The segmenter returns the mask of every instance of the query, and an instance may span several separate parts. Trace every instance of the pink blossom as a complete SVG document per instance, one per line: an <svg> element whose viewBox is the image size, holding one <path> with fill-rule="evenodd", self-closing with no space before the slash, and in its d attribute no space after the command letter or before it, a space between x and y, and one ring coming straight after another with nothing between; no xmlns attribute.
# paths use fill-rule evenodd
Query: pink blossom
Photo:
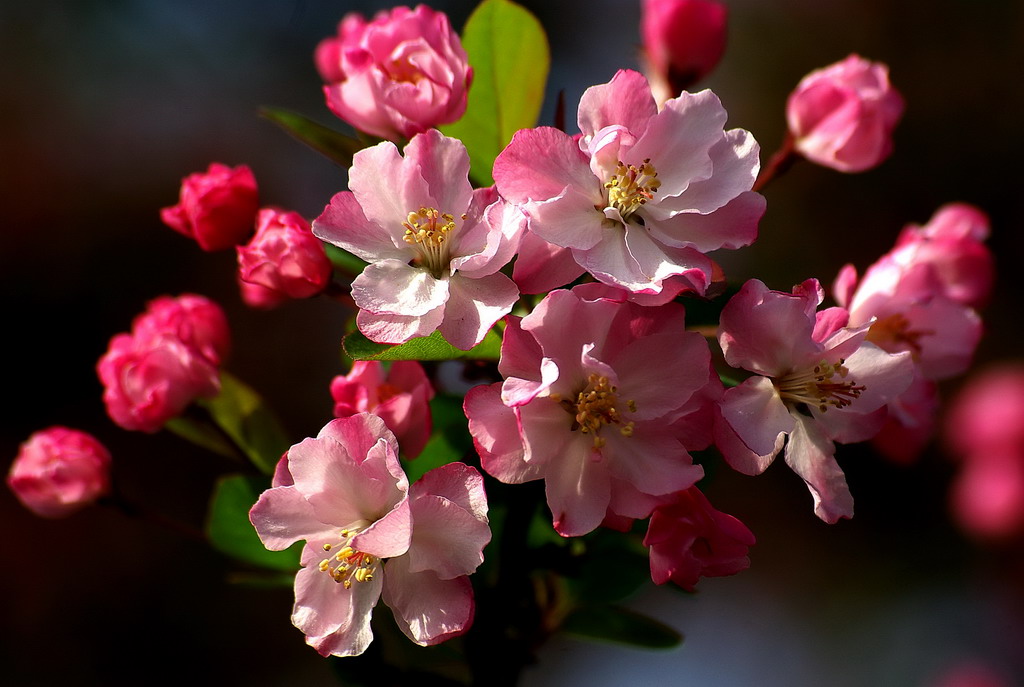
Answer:
<svg viewBox="0 0 1024 687"><path fill-rule="evenodd" d="M253 308L269 310L275 308L289 300L287 296L278 291L266 287L261 285L244 281L239 278L237 281L241 298L245 304Z"/></svg>
<svg viewBox="0 0 1024 687"><path fill-rule="evenodd" d="M760 281L750 279L722 310L718 339L728 364L756 373L736 387L726 390L720 405L721 414L715 426L715 440L727 461L736 469L749 475L763 472L785 445L785 461L808 485L814 500L815 514L830 524L853 515L853 502L844 475L834 457L835 442L848 443L870 439L881 427L886 417L884 406L907 388L914 373L909 353L889 354L866 340L869 326L847 327L847 313L839 307L815 313L823 298L823 290L813 278L794 288L793 294L770 290Z"/></svg>
<svg viewBox="0 0 1024 687"><path fill-rule="evenodd" d="M106 495L110 490L110 454L100 442L87 433L59 426L55 426L32 434L21 446L8 474L7 484L24 505L38 515L50 518L64 517Z"/></svg>
<svg viewBox="0 0 1024 687"><path fill-rule="evenodd" d="M911 224L903 229L890 256L895 262L907 268L913 265L927 264L945 296L956 302L975 308L981 307L988 301L994 280L993 256L984 243L990 232L989 220L986 214L974 206L962 203L950 203L939 208L925 226Z"/></svg>
<svg viewBox="0 0 1024 687"><path fill-rule="evenodd" d="M162 297L151 302L146 311L135 320L131 334L119 334L112 338L108 350L97 363L97 371L104 388L103 397L108 413L114 422L125 429L152 432L159 430L167 420L178 415L197 397L217 395L220 388L218 365L227 353L229 344L226 320L218 306L204 297L186 294L178 298Z"/></svg>
<svg viewBox="0 0 1024 687"><path fill-rule="evenodd" d="M640 26L645 56L654 93L658 102L663 103L700 80L714 69L725 50L728 10L722 3L711 0L643 0L641 7L641 21Z"/></svg>
<svg viewBox="0 0 1024 687"><path fill-rule="evenodd" d="M657 507L651 516L647 533L643 542L650 550L650 563L652 579L658 585L671 580L691 593L699 578L732 575L749 567L748 549L755 544L755 537L746 526L736 518L716 510L695 486L676 494L671 502Z"/></svg>
<svg viewBox="0 0 1024 687"><path fill-rule="evenodd" d="M168 226L195 240L204 251L222 250L245 242L252 231L258 208L258 197L256 181L252 172L245 164L232 168L219 163L211 163L206 173L193 173L182 181L179 204L161 210L161 218Z"/></svg>
<svg viewBox="0 0 1024 687"><path fill-rule="evenodd" d="M510 202L521 206L529 219L528 230L553 245L571 249L575 261L600 281L667 302L683 288L673 277L683 277L700 294L711 280L712 264L704 253L721 248L737 248L752 243L765 205L763 197L750 190L759 169L759 148L750 133L740 129L723 130L727 114L716 96L709 91L680 94L659 112L646 79L635 71L619 71L609 83L587 89L579 103L578 122L583 135L578 140L552 127L521 130L495 161L494 176L499 193Z"/></svg>
<svg viewBox="0 0 1024 687"><path fill-rule="evenodd" d="M951 499L954 516L966 530L984 537L1007 537L1024 532L1024 366L1019 363L1002 363L970 380L951 405L944 425L946 443L962 461L962 468L952 488Z"/></svg>
<svg viewBox="0 0 1024 687"><path fill-rule="evenodd" d="M870 62L852 53L846 59L824 68L813 71L802 79L787 101L786 114L790 133L795 139L795 149L811 162L844 172L860 172L879 165L892 152L892 132L902 115L904 107L903 99L890 84L887 65Z"/></svg>
<svg viewBox="0 0 1024 687"><path fill-rule="evenodd" d="M394 143L385 142L357 153L348 177L351 190L338 193L313 225L313 234L372 263L352 282L352 297L358 307L357 326L368 338L381 343L399 343L438 331L457 348L468 349L480 342L493 324L510 310L519 295L514 283L498 270L512 258L521 230L521 216L508 211L491 189L473 190L468 179L469 158L463 143L432 130L414 137L401 157Z"/></svg>
<svg viewBox="0 0 1024 687"><path fill-rule="evenodd" d="M325 39L317 48L316 65L327 84L324 88L327 105L337 116L364 132L387 139L410 138L431 128L458 120L465 112L472 71L458 36L452 29L446 15L419 4L414 10L402 6L378 13L370 23L358 15L348 14L339 25L337 37Z"/></svg>
<svg viewBox="0 0 1024 687"><path fill-rule="evenodd" d="M330 391L335 403L333 412L336 417L345 417L362 412L371 412L382 418L387 426L396 436L405 455L413 459L420 454L430 437L432 425L429 401L434 395L434 391L420 363L416 361L395 361L385 373L383 362L375 361L356 361L348 375L335 377L331 382Z"/></svg>
<svg viewBox="0 0 1024 687"><path fill-rule="evenodd" d="M312 233L308 222L297 213L266 208L259 211L256 233L247 245L237 247L240 281L257 285L285 299L307 298L322 292L331 279L332 265L325 252L322 244ZM255 300L262 305L269 303L265 291Z"/></svg>
<svg viewBox="0 0 1024 687"><path fill-rule="evenodd" d="M673 423L691 409L690 401L708 382L710 355L705 339L696 333L686 332L683 309L675 303L657 307L642 307L615 297L585 296L586 289L552 291L526 318L507 317L499 369L506 381L473 388L466 396L464 408L483 469L505 483L519 483L544 478L555 529L564 536L578 536L595 529L609 514L631 518L645 518L666 496L692 486L704 472L693 463Z"/></svg>
<svg viewBox="0 0 1024 687"><path fill-rule="evenodd" d="M321 655L351 656L361 654L371 642L370 614L381 596L404 633L419 645L433 645L464 632L472 621L474 610L472 588L467 578L483 560L482 549L490 539L482 477L474 468L455 462L430 471L411 487L398 461L398 442L378 416L362 413L331 421L319 434L291 447L276 472L272 488L264 492L250 511L250 519L267 549L281 550L303 539L302 566L295 579L295 602L291 621Z"/></svg>

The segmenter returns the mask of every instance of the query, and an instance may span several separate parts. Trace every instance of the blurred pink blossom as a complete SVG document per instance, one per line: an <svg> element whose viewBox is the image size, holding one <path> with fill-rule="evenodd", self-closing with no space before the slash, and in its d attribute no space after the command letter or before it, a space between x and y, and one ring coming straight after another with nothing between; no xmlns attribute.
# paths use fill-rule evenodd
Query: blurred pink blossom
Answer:
<svg viewBox="0 0 1024 687"><path fill-rule="evenodd" d="M452 29L446 15L419 4L415 9L400 7L378 13L370 23L355 14L347 15L339 24L337 36L323 40L316 50L315 62L326 84L324 90L328 107L339 117L361 131L390 140L406 139L435 127L458 120L465 112L472 71L458 36Z"/></svg>
<svg viewBox="0 0 1024 687"><path fill-rule="evenodd" d="M150 302L146 312L136 318L131 334L119 334L112 338L108 350L97 363L97 372L104 387L103 398L110 418L124 429L151 432L159 430L169 419L178 415L197 397L217 395L220 388L218 365L227 353L229 346L227 323L222 312L216 304L200 296L187 294L178 298L162 297Z"/></svg>
<svg viewBox="0 0 1024 687"><path fill-rule="evenodd" d="M651 516L647 532L643 542L650 550L650 563L652 579L658 585L670 580L692 593L699 578L731 575L749 567L748 549L755 544L755 537L745 525L734 517L716 510L696 486L675 495L671 502L658 506Z"/></svg>
<svg viewBox="0 0 1024 687"><path fill-rule="evenodd" d="M659 105L685 91L713 70L725 51L728 10L725 5L714 0L643 0L641 7L641 20L640 27L647 70L653 93Z"/></svg>
<svg viewBox="0 0 1024 687"><path fill-rule="evenodd" d="M614 294L595 294L584 289L552 291L527 317L507 319L499 368L505 382L476 387L467 394L464 407L483 469L507 484L544 478L555 529L564 536L580 536L595 529L610 515L644 519L668 495L690 487L704 474L693 462L673 423L687 412L700 412L688 404L709 382L710 352L702 335L685 331L684 310L676 304L645 308L625 301L623 291L600 286Z"/></svg>
<svg viewBox="0 0 1024 687"><path fill-rule="evenodd" d="M161 209L161 218L168 226L195 240L204 251L214 251L226 249L245 242L253 230L258 207L258 195L255 177L249 167L242 165L232 168L219 163L211 163L206 173L193 173L183 180L178 205Z"/></svg>
<svg viewBox="0 0 1024 687"><path fill-rule="evenodd" d="M412 459L420 454L431 435L432 423L429 401L434 395L434 391L420 363L416 361L394 361L386 372L383 363L376 361L355 361L349 375L337 376L331 382L330 391L335 403L333 412L336 417L345 417L362 412L371 412L382 418L389 429L395 434L405 456Z"/></svg>
<svg viewBox="0 0 1024 687"><path fill-rule="evenodd" d="M851 53L845 60L812 72L803 78L787 101L786 114L790 133L793 137L796 151L813 162L843 172L861 172L880 164L892 151L892 132L902 115L904 107L903 99L890 84L887 65L871 62Z"/></svg>
<svg viewBox="0 0 1024 687"><path fill-rule="evenodd" d="M108 451L100 442L87 433L59 426L54 426L33 434L21 446L7 476L7 484L23 505L42 517L55 518L64 517L106 495L110 490L110 469L111 459Z"/></svg>
<svg viewBox="0 0 1024 687"><path fill-rule="evenodd" d="M322 244L312 233L309 223L295 212L264 208L258 213L256 233L247 245L236 247L240 281L263 287L260 291L242 290L243 298L247 295L253 296L253 301L246 303L259 307L265 307L274 300L266 290L283 300L306 298L322 292L331 279L332 267Z"/></svg>
<svg viewBox="0 0 1024 687"><path fill-rule="evenodd" d="M483 560L482 550L491 537L487 519L487 502L480 473L461 463L450 463L430 471L411 487L399 463L397 441L378 416L362 413L329 422L315 438L308 438L291 448L278 466L272 488L264 492L250 511L250 519L267 549L281 550L303 539L302 566L295 579L295 602L291 621L321 655L351 656L363 653L371 641L370 614L382 596L403 632L418 645L432 645L466 632L474 616L473 592L468 577Z"/></svg>
<svg viewBox="0 0 1024 687"><path fill-rule="evenodd" d="M576 262L600 281L649 297L648 303L665 303L686 289L703 294L712 277L712 263L704 253L721 248L736 248L753 243L765 204L764 198L750 190L759 169L759 146L750 134L742 129L724 130L727 114L713 92L685 93L667 102L659 113L647 80L637 72L622 69L608 83L588 88L579 103L578 122L583 137L576 138L550 127L520 130L495 161L494 176L499 194L509 202L519 205L528 217L528 230L547 242L570 250Z"/></svg>
<svg viewBox="0 0 1024 687"><path fill-rule="evenodd" d="M521 216L507 211L492 189L473 189L468 179L469 157L463 143L432 130L414 137L405 148L404 158L393 143L384 142L356 153L349 174L349 191L338 192L313 225L313 233L319 238L347 250L370 263L352 283L352 298L360 309L356 321L361 333L379 343L399 343L438 331L454 346L466 350L480 342L496 321L509 312L520 294L513 281L499 271L512 258L521 234Z"/></svg>

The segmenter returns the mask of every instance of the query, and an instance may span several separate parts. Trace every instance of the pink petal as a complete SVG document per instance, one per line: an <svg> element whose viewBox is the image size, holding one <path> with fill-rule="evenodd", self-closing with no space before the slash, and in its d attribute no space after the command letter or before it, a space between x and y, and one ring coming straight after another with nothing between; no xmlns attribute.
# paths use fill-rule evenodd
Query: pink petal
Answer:
<svg viewBox="0 0 1024 687"><path fill-rule="evenodd" d="M356 153L353 158L353 164L349 171L349 186L366 218L386 230L394 230L396 245L404 231L401 224L407 220L409 214L428 204L430 193L426 182L419 173L418 165L408 156L403 158L394 144L386 141ZM441 208L435 208L442 212L449 211Z"/></svg>
<svg viewBox="0 0 1024 687"><path fill-rule="evenodd" d="M399 344L407 341L412 338L426 336L437 330L443 319L444 313L444 306L440 306L422 316L410 316L384 313L380 314L362 310L357 313L356 322L360 331L371 340L380 343Z"/></svg>
<svg viewBox="0 0 1024 687"><path fill-rule="evenodd" d="M619 377L619 398L635 401L636 412L629 412L626 419L639 421L662 417L674 417L694 392L706 384L710 352L704 337L694 332L677 331L658 334L640 338L630 345L614 360L613 365Z"/></svg>
<svg viewBox="0 0 1024 687"><path fill-rule="evenodd" d="M502 403L500 397L500 383L487 386L476 386L468 392L464 404L464 411L469 420L469 428L476 449L481 459L481 466L488 474L505 483L521 483L542 477L541 468L535 463L527 463L524 459L524 445L520 434L515 412Z"/></svg>
<svg viewBox="0 0 1024 687"><path fill-rule="evenodd" d="M592 441L582 436L567 443L557 456L548 461L545 478L547 502L552 513L554 527L563 537L580 536L594 530L602 522L610 501L610 477L606 467L601 462L601 455L593 450Z"/></svg>
<svg viewBox="0 0 1024 687"><path fill-rule="evenodd" d="M314 539L331 532L336 528L320 521L303 495L293 486L282 486L267 490L262 494L250 511L249 518L265 547L271 550L284 550L297 541Z"/></svg>
<svg viewBox="0 0 1024 687"><path fill-rule="evenodd" d="M721 133L721 124L724 124L725 112L721 110L721 123L711 118L709 113L703 123L707 128L703 140L713 142L706 154L710 158L712 170L701 176L694 175L688 186L670 186L670 188L678 188L683 192L658 199L658 210L687 211L696 211L704 215L715 211L743 193L750 192L760 167L759 156L760 148L753 136L745 130L735 129ZM659 178L663 178L662 167L658 166ZM698 96L709 94L714 97L710 91L702 91ZM663 184L669 184L668 180L663 180ZM721 104L714 99L720 109Z"/></svg>
<svg viewBox="0 0 1024 687"><path fill-rule="evenodd" d="M468 178L470 163L468 154L463 143L457 139L446 137L434 128L414 136L405 149L405 157L419 167L419 173L426 183L428 196L422 200L422 204L409 207L405 212L414 211L422 206L433 207L443 213L448 213L458 216L465 212L471 201L473 190Z"/></svg>
<svg viewBox="0 0 1024 687"><path fill-rule="evenodd" d="M521 292L531 294L544 293L573 281L586 271L576 262L570 249L561 247L546 241L532 232L526 231L522 237L512 276Z"/></svg>
<svg viewBox="0 0 1024 687"><path fill-rule="evenodd" d="M585 135L592 135L609 125L622 125L638 136L644 133L651 118L657 115L657 106L651 93L649 84L644 76L634 70L619 70L608 83L590 87L584 93L580 101L578 111L578 126Z"/></svg>
<svg viewBox="0 0 1024 687"><path fill-rule="evenodd" d="M853 499L846 482L845 476L834 457L835 446L823 433L814 419L795 413L796 424L786 447L785 458L787 463L806 483L813 497L815 514L825 522L833 524L841 518L851 518L853 514Z"/></svg>
<svg viewBox="0 0 1024 687"><path fill-rule="evenodd" d="M475 610L472 587L465 576L443 581L430 571L414 573L409 570L408 556L387 561L383 595L384 601L392 610L399 628L415 643L424 646L436 644L464 633L472 622Z"/></svg>
<svg viewBox="0 0 1024 687"><path fill-rule="evenodd" d="M391 314L420 317L444 305L449 297L449 283L447 279L437 279L424 270L413 267L400 260L385 260L368 265L352 283L352 297L358 307L379 314Z"/></svg>
<svg viewBox="0 0 1024 687"><path fill-rule="evenodd" d="M455 274L448 280L448 299L444 309L444 318L438 329L446 340L458 349L467 350L482 341L488 331L498 320L511 311L513 304L519 299L519 292L513 281L503 273L496 273L474 279Z"/></svg>
<svg viewBox="0 0 1024 687"><path fill-rule="evenodd" d="M722 417L729 425L746 447L757 456L774 456L779 444L779 435L791 433L794 427L793 417L779 396L771 380L762 376L755 376L746 380L737 387L726 389L720 405Z"/></svg>
<svg viewBox="0 0 1024 687"><path fill-rule="evenodd" d="M312 224L313 234L320 239L340 247L369 262L373 262L384 259L396 259L404 262L409 259L410 252L407 245L395 243L401 238L400 225L393 227L372 222L365 217L362 209L352 192L343 191L334 195L322 213Z"/></svg>
<svg viewBox="0 0 1024 687"><path fill-rule="evenodd" d="M766 203L764 197L757 193L746 191L738 195L722 207L708 214L685 212L674 214L661 213L658 207L645 208L645 212L652 217L648 223L652 238L670 246L682 247L691 246L705 253L720 248L736 249L753 243L757 236L759 222L765 211Z"/></svg>
<svg viewBox="0 0 1024 687"><path fill-rule="evenodd" d="M485 517L481 519L466 509L442 496L422 491L411 500L412 512L416 527L409 553L409 568L411 572L432 571L441 579L448 579L473 573L483 561L483 549L491 539L491 532Z"/></svg>
<svg viewBox="0 0 1024 687"><path fill-rule="evenodd" d="M562 131L551 127L539 127L532 129L522 129L515 133L511 141L495 160L493 174L499 194L508 201L517 204L550 199L561 195L567 187L588 191L600 195L600 181L595 178L589 167L587 158L573 139Z"/></svg>

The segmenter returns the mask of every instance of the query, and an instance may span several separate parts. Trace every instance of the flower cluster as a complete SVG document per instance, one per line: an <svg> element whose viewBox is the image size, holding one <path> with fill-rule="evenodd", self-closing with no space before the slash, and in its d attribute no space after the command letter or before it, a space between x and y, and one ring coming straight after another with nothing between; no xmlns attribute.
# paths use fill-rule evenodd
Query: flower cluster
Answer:
<svg viewBox="0 0 1024 687"><path fill-rule="evenodd" d="M836 455L837 445L870 441L895 459L912 460L931 435L939 403L937 383L967 371L983 331L978 311L991 295L993 276L986 215L965 203L943 206L927 224L906 226L893 248L859 276L852 264L842 268L832 287L832 308L818 279L809 278L785 291L726 273L711 254L755 243L767 202L760 191L798 157L845 172L865 171L886 159L903 106L884 65L852 56L801 81L787 103L789 137L764 170L753 134L727 125L727 111L715 92L682 90L712 70L724 51L727 10L713 0L646 0L642 28L648 77L627 68L583 92L573 128L542 126L527 116L516 131L488 130L506 144L487 155L436 128L462 118L474 78L470 59L445 15L423 6L384 11L370 21L351 13L315 51L328 107L363 133L361 141L318 125L289 124L291 131L348 165L348 181L311 223L295 212L259 207L249 168L218 165L184 180L179 205L163 210L164 221L209 251L235 246L242 301L258 309L323 294L356 309L344 346L353 366L328 382L334 416L316 436L293 443L255 392L220 370L229 348L228 322L219 307L201 296L159 297L111 345L97 366L109 416L124 429L156 432L202 396L209 423L180 420L169 428L225 455L248 458L266 477L244 505L264 548L276 553L303 541L291 621L322 656L358 656L371 644L371 612L382 599L404 634L418 645L432 645L469 632L476 612L475 584L516 611L525 587L538 619L530 631L549 631L591 601L563 580L578 572L589 541L621 534L619 555L646 550L651 580L692 590L701 577L732 575L748 567L755 536L740 520L714 508L701 483L719 457L741 474L760 475L779 455L810 489L815 515L829 524L854 515L854 499ZM58 427L27 442L8 482L24 502L42 515L62 515L106 492L109 456L93 439ZM1024 494L1024 449L1017 417L990 422L991 405L1022 406L1019 378L963 404L957 424L972 428L962 447L985 478L1014 465L1014 485L999 492L1005 502ZM498 573L470 583L493 536L501 539ZM536 20L512 2L485 0L485 10L507 12L525 34ZM1021 527L1024 510L999 513L999 527ZM458 384L444 381L443 364L457 365ZM502 525L491 531L489 502ZM527 482L544 482L532 500ZM511 587L505 569L523 574Z"/></svg>

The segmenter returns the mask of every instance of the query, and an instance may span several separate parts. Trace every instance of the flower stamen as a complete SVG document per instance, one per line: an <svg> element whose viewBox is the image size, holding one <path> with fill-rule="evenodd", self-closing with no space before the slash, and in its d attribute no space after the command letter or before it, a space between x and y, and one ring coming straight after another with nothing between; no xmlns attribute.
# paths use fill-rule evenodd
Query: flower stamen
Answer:
<svg viewBox="0 0 1024 687"><path fill-rule="evenodd" d="M349 529L344 529L339 532L342 542L335 544L327 543L323 545L323 551L330 552L337 548L337 552L322 560L318 567L320 571L329 574L335 582L342 584L347 590L352 587L353 582L366 582L373 579L379 558L356 550L349 545L351 540L359 532Z"/></svg>
<svg viewBox="0 0 1024 687"><path fill-rule="evenodd" d="M840 359L836 364L830 364L823 360L811 370L797 371L773 381L783 401L792 404L804 404L817 407L820 412L826 412L829 407L842 408L849 406L867 389L864 385L858 385L854 380L844 381L850 371L845 365L845 359Z"/></svg>
<svg viewBox="0 0 1024 687"><path fill-rule="evenodd" d="M594 447L598 449L605 447L606 438L600 435L600 431L603 426L613 424L618 425L620 434L625 437L633 436L635 423L624 420L618 408L617 388L609 383L607 377L591 372L586 386L577 394L575 402L564 399L558 394L550 394L550 398L558 403L573 416L572 431L594 435ZM625 402L626 409L630 412L636 412L636 402L631 399Z"/></svg>
<svg viewBox="0 0 1024 687"><path fill-rule="evenodd" d="M454 216L448 213L441 213L435 208L422 207L417 211L409 213L403 225L405 229L403 240L415 248L417 255L414 261L429 272L436 278L441 278L450 264L448 246L450 235L456 228Z"/></svg>
<svg viewBox="0 0 1024 687"><path fill-rule="evenodd" d="M615 172L603 186L608 192L608 206L617 209L623 221L628 221L639 208L653 198L661 184L654 167L648 158L643 161L640 167L625 164L619 161Z"/></svg>

